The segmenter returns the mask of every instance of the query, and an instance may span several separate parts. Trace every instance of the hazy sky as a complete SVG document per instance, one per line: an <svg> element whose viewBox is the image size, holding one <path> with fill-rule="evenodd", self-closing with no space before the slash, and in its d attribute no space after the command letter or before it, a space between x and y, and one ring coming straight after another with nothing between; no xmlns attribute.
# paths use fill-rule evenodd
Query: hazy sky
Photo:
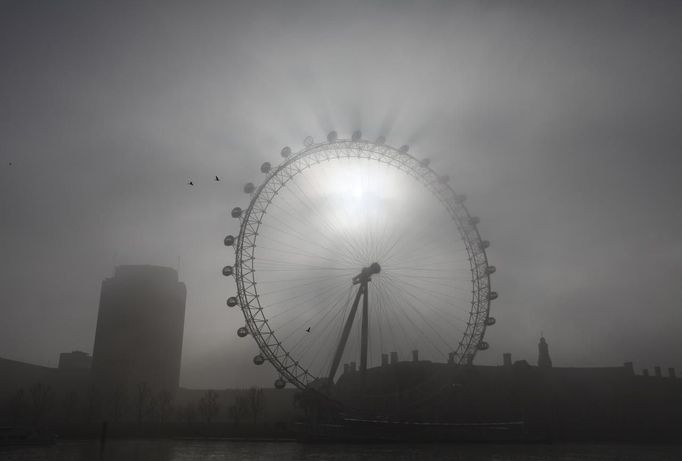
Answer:
<svg viewBox="0 0 682 461"><path fill-rule="evenodd" d="M233 282L220 276L220 268L234 257L222 244L223 235L238 231L228 211L247 202L242 183L259 180L262 161L278 162L282 145L299 150L306 135L321 139L333 128L345 137L360 127L368 139L383 134L393 146L409 142L414 155L433 158L432 167L451 176L454 189L468 194L468 207L481 218L480 231L492 244L487 255L498 268L492 285L501 295L492 308L498 322L486 336L492 348L476 357L479 364L499 364L503 351L535 363L540 332L545 334L556 366L599 366L634 361L636 368L657 366L682 368L682 158L682 5L678 2L242 2L186 2L0 1L0 289L0 357L55 366L61 351L92 350L101 280L112 275L115 264L144 263L177 266L188 290L181 384L192 387L270 384L277 375L267 366L253 367L254 341L235 337L242 314L226 309L224 299L234 293Z"/></svg>

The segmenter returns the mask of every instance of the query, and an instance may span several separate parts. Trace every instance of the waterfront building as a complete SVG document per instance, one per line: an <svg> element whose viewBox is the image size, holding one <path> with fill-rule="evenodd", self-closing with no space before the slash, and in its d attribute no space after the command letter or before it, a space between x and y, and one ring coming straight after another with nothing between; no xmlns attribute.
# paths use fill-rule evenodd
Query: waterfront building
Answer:
<svg viewBox="0 0 682 461"><path fill-rule="evenodd" d="M103 390L119 386L131 387L144 383L153 391L167 390L173 392L178 388L179 382L185 311L186 291L185 285L179 281L177 271L171 268L146 265L128 265L116 267L114 277L103 280L101 292L92 363L92 383Z"/></svg>
<svg viewBox="0 0 682 461"><path fill-rule="evenodd" d="M90 370L92 358L88 353L81 351L74 351L70 352L60 353L58 365L58 370L63 371L83 371Z"/></svg>

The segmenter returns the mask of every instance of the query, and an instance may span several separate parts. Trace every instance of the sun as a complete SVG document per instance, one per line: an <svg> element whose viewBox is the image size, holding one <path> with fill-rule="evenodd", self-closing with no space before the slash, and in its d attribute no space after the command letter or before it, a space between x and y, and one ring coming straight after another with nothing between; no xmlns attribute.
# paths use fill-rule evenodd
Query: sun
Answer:
<svg viewBox="0 0 682 461"><path fill-rule="evenodd" d="M338 162L320 164L311 170L309 181L313 182L314 200L327 205L324 209L324 218L343 232L365 232L370 225L388 217L387 210L404 196L404 187L401 192L401 177L405 175L388 167L363 159L346 159Z"/></svg>

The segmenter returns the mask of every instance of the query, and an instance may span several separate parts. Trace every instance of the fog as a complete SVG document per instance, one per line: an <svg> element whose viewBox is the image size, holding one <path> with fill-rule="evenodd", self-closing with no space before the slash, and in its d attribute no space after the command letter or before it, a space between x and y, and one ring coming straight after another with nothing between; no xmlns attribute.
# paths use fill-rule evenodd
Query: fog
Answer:
<svg viewBox="0 0 682 461"><path fill-rule="evenodd" d="M569 2L414 2L163 2L0 2L0 238L2 305L0 357L55 366L60 351L92 350L101 282L120 264L156 264L176 267L188 290L181 384L187 387L269 386L277 375L268 365L254 367L255 342L235 336L244 321L239 311L225 308L225 299L235 293L234 283L219 272L235 255L221 243L225 235L239 231L229 209L249 203L242 184L263 180L258 168L264 160L277 164L282 146L300 150L307 135L321 141L332 128L343 137L360 128L368 140L383 134L396 147L408 142L413 155L432 158L433 169L451 176L452 187L468 196L467 206L481 218L480 231L492 243L487 256L497 268L491 286L501 294L491 309L498 322L485 336L491 347L477 355L476 364L498 364L504 351L535 364L540 333L547 337L554 366L602 366L634 361L636 369L655 366L682 368L682 240L681 173L682 119L682 6L676 2Z"/></svg>

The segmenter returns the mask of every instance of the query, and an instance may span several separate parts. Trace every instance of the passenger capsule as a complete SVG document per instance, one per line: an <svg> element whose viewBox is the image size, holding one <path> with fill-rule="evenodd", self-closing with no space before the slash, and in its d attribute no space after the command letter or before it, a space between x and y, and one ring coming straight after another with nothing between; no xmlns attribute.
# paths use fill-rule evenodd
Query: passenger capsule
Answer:
<svg viewBox="0 0 682 461"><path fill-rule="evenodd" d="M252 194L254 192L256 188L254 184L250 182L246 184L245 183L243 190L244 192L248 194Z"/></svg>
<svg viewBox="0 0 682 461"><path fill-rule="evenodd" d="M383 136L379 136L376 140L376 142L374 142L378 145L382 145L385 144L386 140L387 139Z"/></svg>
<svg viewBox="0 0 682 461"><path fill-rule="evenodd" d="M224 266L222 270L222 274L225 276L232 276L234 272L232 266Z"/></svg>
<svg viewBox="0 0 682 461"><path fill-rule="evenodd" d="M491 291L489 294L488 299L490 300L494 300L498 298L498 293L494 291Z"/></svg>
<svg viewBox="0 0 682 461"><path fill-rule="evenodd" d="M399 151L402 153L407 153L409 150L409 145L405 144L399 148Z"/></svg>
<svg viewBox="0 0 682 461"><path fill-rule="evenodd" d="M239 329L238 327L237 333L238 337L242 338L247 336L248 334L248 329L245 327L240 327Z"/></svg>
<svg viewBox="0 0 682 461"><path fill-rule="evenodd" d="M328 133L327 138L328 142L334 142L337 140L338 136L338 135L336 131L332 131Z"/></svg>
<svg viewBox="0 0 682 461"><path fill-rule="evenodd" d="M362 135L360 130L357 130L352 133L352 141L358 141L361 139Z"/></svg>
<svg viewBox="0 0 682 461"><path fill-rule="evenodd" d="M224 245L227 246L233 246L235 241L235 237L231 235L229 235L224 238Z"/></svg>
<svg viewBox="0 0 682 461"><path fill-rule="evenodd" d="M314 143L314 138L311 136L307 136L303 141L304 146L309 147L313 145Z"/></svg>
<svg viewBox="0 0 682 461"><path fill-rule="evenodd" d="M490 242L488 240L484 240L480 242L480 246L482 249L486 249L489 248L490 244Z"/></svg>
<svg viewBox="0 0 682 461"><path fill-rule="evenodd" d="M227 300L227 306L232 307L236 306L238 303L238 301L236 297L229 297Z"/></svg>
<svg viewBox="0 0 682 461"><path fill-rule="evenodd" d="M443 175L438 177L438 182L442 184L445 184L449 182L450 180L450 176L448 175Z"/></svg>
<svg viewBox="0 0 682 461"><path fill-rule="evenodd" d="M261 172L265 174L266 174L270 172L272 167L270 162L265 162L261 165L260 170Z"/></svg>
<svg viewBox="0 0 682 461"><path fill-rule="evenodd" d="M432 161L428 158L425 158L419 161L420 166L425 168L429 166L431 162Z"/></svg>
<svg viewBox="0 0 682 461"><path fill-rule="evenodd" d="M469 223L472 225L476 225L480 223L480 218L478 217L472 217L469 219Z"/></svg>
<svg viewBox="0 0 682 461"><path fill-rule="evenodd" d="M496 319L493 317L488 317L485 321L485 325L487 326L491 326L495 324L496 323Z"/></svg>
<svg viewBox="0 0 682 461"><path fill-rule="evenodd" d="M281 149L281 156L285 158L287 158L291 153L291 148L287 146Z"/></svg>
<svg viewBox="0 0 682 461"><path fill-rule="evenodd" d="M465 202L467 197L465 194L460 194L455 197L455 199L456 203L461 204Z"/></svg>
<svg viewBox="0 0 682 461"><path fill-rule="evenodd" d="M253 357L253 363L257 365L261 365L265 362L265 358L260 354L257 355Z"/></svg>
<svg viewBox="0 0 682 461"><path fill-rule="evenodd" d="M240 218L242 214L242 210L240 207L236 207L231 210L231 216L234 218Z"/></svg>
<svg viewBox="0 0 682 461"><path fill-rule="evenodd" d="M286 383L282 378L278 378L275 382L274 385L276 389L282 389L285 387Z"/></svg>
<svg viewBox="0 0 682 461"><path fill-rule="evenodd" d="M489 348L489 344L487 342L483 341L482 341L478 343L477 348L479 350L486 350Z"/></svg>
<svg viewBox="0 0 682 461"><path fill-rule="evenodd" d="M492 274L496 272L496 267L492 265L487 267L486 272L488 275Z"/></svg>

